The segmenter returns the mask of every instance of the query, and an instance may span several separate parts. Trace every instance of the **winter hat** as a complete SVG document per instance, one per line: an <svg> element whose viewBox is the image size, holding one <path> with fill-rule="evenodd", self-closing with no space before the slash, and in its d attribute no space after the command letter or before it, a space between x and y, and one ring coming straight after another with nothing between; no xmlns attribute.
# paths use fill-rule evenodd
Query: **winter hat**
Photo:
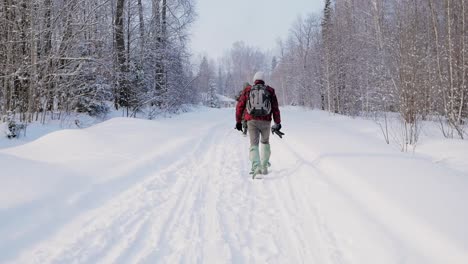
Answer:
<svg viewBox="0 0 468 264"><path fill-rule="evenodd" d="M257 71L259 72L256 72L254 76L253 81L255 84L255 81L259 80L264 81L264 73L261 71Z"/></svg>

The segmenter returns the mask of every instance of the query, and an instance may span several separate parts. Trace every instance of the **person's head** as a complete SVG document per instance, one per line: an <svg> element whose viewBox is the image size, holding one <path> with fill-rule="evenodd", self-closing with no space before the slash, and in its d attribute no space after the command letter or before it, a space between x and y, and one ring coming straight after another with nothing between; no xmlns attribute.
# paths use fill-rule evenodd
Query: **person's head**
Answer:
<svg viewBox="0 0 468 264"><path fill-rule="evenodd" d="M244 89L248 87L249 86L250 86L249 82L245 82L243 86Z"/></svg>
<svg viewBox="0 0 468 264"><path fill-rule="evenodd" d="M264 81L262 82L266 81L264 79L264 73L261 71L259 71L255 73L253 80L254 84L257 81Z"/></svg>

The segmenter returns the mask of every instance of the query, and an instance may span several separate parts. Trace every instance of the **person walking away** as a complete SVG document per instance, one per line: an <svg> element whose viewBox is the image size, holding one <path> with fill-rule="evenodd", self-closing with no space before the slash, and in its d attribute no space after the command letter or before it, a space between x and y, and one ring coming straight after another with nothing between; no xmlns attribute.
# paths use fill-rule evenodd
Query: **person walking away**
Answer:
<svg viewBox="0 0 468 264"><path fill-rule="evenodd" d="M246 136L248 131L247 122L244 117L245 117L245 109L244 112L242 115L242 122L241 120L242 126L242 132L244 136ZM250 86L249 82L245 82L243 85L243 89L239 92L235 99L237 100L235 101L239 101L239 100L245 89L249 86Z"/></svg>
<svg viewBox="0 0 468 264"><path fill-rule="evenodd" d="M240 97L236 106L236 129L242 132L242 118L244 117L247 122L248 130L250 137L250 142L249 157L252 164L251 174L253 178L260 174L268 174L269 161L271 154L271 148L269 143L270 127L272 118L275 124L271 129L278 132L281 128L281 120L277 97L273 88L265 84L263 72L256 72L253 79L253 84L246 87ZM259 149L259 142L261 144Z"/></svg>
<svg viewBox="0 0 468 264"><path fill-rule="evenodd" d="M245 136L247 135L248 129L247 120L245 120L245 109L244 112L242 115L242 119L243 135ZM243 89L241 93L242 95L242 93L246 88L250 86L249 82L245 82L243 86Z"/></svg>

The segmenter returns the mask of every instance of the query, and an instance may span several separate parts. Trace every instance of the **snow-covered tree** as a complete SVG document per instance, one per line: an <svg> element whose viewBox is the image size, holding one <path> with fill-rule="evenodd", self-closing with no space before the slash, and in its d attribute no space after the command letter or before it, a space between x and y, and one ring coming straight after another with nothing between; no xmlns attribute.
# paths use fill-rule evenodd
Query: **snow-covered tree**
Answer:
<svg viewBox="0 0 468 264"><path fill-rule="evenodd" d="M444 133L448 136L457 135L462 138L466 136L464 125L468 116L467 62L466 13L466 0L417 0L413 1L403 0L326 0L320 26L316 27L318 19L311 16L298 20L291 28L291 34L279 42L280 57L273 73L274 86L279 87L278 96L284 103L315 106L336 113L354 115L378 112L398 112L410 130L416 130L418 120L438 116L445 128ZM409 141L414 140L414 136L409 136Z"/></svg>
<svg viewBox="0 0 468 264"><path fill-rule="evenodd" d="M98 111L106 111L107 102L114 101L115 108L124 109L126 114L139 111L148 106L169 112L192 99L185 95L173 101L172 94L187 94L186 89L190 89L191 66L187 46L189 26L194 21L194 0L69 0L6 0L0 2L0 75L0 112L3 116L9 111L23 121L44 120L48 117L57 119L64 113L75 111L94 113Z"/></svg>

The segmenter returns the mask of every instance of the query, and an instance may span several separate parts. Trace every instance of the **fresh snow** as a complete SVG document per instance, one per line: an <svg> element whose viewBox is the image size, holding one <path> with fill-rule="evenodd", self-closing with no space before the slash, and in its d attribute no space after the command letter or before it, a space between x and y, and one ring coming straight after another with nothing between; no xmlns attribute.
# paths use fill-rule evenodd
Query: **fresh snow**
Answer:
<svg viewBox="0 0 468 264"><path fill-rule="evenodd" d="M271 173L260 180L252 180L249 175L248 140L233 128L234 109L202 109L170 118L150 121L138 119L114 118L86 129L59 130L18 146L0 139L0 215L0 263L324 263L380 263L439 263L468 264L468 141L442 139L430 128L412 153L402 153L394 146L385 144L379 128L373 121L336 116L320 111L308 111L297 108L285 108L282 112L284 138L272 137ZM29 128L33 135L39 129Z"/></svg>

